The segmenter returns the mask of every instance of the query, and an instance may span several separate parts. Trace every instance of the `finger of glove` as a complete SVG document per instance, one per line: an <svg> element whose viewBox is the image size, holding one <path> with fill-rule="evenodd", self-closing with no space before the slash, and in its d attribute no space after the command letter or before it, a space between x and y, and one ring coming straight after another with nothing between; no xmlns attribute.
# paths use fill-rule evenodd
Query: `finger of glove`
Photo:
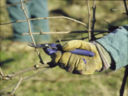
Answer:
<svg viewBox="0 0 128 96"><path fill-rule="evenodd" d="M96 56L92 57L85 57L88 58L88 63L87 64L91 70L93 70L97 71L101 70L102 66L102 61L100 57L101 56ZM98 54L97 53L97 55L98 55Z"/></svg>
<svg viewBox="0 0 128 96"><path fill-rule="evenodd" d="M86 71L92 70L96 71L97 69L97 71L101 70L102 66L102 61L98 53L99 52L95 52L95 56L94 57L84 56L84 57L87 62L85 68Z"/></svg>
<svg viewBox="0 0 128 96"><path fill-rule="evenodd" d="M74 68L76 67L76 63L79 59L81 57L77 56L79 55L71 54L70 58L66 67L66 70L69 72L73 72Z"/></svg>
<svg viewBox="0 0 128 96"><path fill-rule="evenodd" d="M97 60L99 58L85 56L84 58L86 59L87 63L85 64L85 68L81 73L81 74L86 75L93 74L95 71L99 71L102 67L101 61Z"/></svg>
<svg viewBox="0 0 128 96"><path fill-rule="evenodd" d="M74 70L74 73L81 74L82 74L83 70L84 72L85 67L85 63L83 59L83 56L81 56L79 60L76 62L76 66Z"/></svg>
<svg viewBox="0 0 128 96"><path fill-rule="evenodd" d="M95 71L95 65L92 63L92 64L88 61L92 60L93 63L94 62L92 57L85 56L81 56L80 60L79 61L76 65L76 67L74 71L74 72L78 74L85 75L93 74ZM84 58L87 62L85 65L84 60Z"/></svg>
<svg viewBox="0 0 128 96"><path fill-rule="evenodd" d="M96 66L94 58L92 57L85 56L84 58L87 60L87 65L86 63L85 68L82 72L83 75L87 75L92 74L96 71Z"/></svg>
<svg viewBox="0 0 128 96"><path fill-rule="evenodd" d="M51 57L55 60L55 64L56 62L57 64L60 59L62 55L61 51L57 51L55 54L55 56Z"/></svg>
<svg viewBox="0 0 128 96"><path fill-rule="evenodd" d="M70 51L76 49L82 49L86 50L91 51L95 48L92 48L96 46L88 42L80 40L73 40L68 42L63 46L63 50L66 51Z"/></svg>
<svg viewBox="0 0 128 96"><path fill-rule="evenodd" d="M70 52L67 52L63 53L63 54L60 59L59 62L59 66L62 68L66 68L67 64L68 64L71 54Z"/></svg>

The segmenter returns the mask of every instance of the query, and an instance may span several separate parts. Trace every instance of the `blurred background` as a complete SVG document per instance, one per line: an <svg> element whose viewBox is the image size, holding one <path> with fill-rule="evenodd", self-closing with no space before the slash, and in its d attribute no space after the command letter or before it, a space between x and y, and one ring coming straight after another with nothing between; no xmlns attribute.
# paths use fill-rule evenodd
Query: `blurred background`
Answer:
<svg viewBox="0 0 128 96"><path fill-rule="evenodd" d="M32 71L25 74L23 75L25 76L29 76L32 78L29 78L23 82L22 82L20 86L16 91L16 96L119 96L119 92L122 81L124 70L123 68L119 70L113 71L109 70L104 72L98 73L95 74L90 76L86 76L74 75L70 73L68 73L58 67L52 69L50 69L44 72L43 69L39 70L38 72L36 71ZM25 68L30 67L34 65L39 63L39 59L34 51L19 50L18 51L16 47L10 49L10 44L13 43L10 38L11 38L13 34L12 29L12 24L7 24L9 25L0 25L0 66L5 74L16 72ZM97 0L96 3L97 8L96 11L96 20L95 29L98 30L108 30L108 25L121 26L127 24L128 24L128 20L126 15L125 14L124 15L125 11L124 5L122 0ZM65 16L79 20L87 24L88 24L88 15L87 4L86 0L48 0L49 17L50 16ZM88 29L85 27L72 21L64 19L51 19L49 20L50 28L51 33L52 32L69 31L83 31ZM10 81L0 80L0 96L5 96L2 94L4 94L11 91L14 87L20 77L19 75L16 79L8 80ZM73 33L75 34L59 35L52 35L53 43L57 40L66 40L79 39L87 37L89 35L86 33L82 33L84 34L78 33ZM3 23L10 22L10 19L8 15L7 8L11 5L6 5L4 0L0 0L0 23ZM125 91L124 96L128 96L128 84L127 82ZM43 55L42 54L43 59L47 61L48 57L49 56ZM101 34L96 37L102 37L102 36L107 34L106 32L105 34ZM90 6L92 6L92 1L90 0Z"/></svg>

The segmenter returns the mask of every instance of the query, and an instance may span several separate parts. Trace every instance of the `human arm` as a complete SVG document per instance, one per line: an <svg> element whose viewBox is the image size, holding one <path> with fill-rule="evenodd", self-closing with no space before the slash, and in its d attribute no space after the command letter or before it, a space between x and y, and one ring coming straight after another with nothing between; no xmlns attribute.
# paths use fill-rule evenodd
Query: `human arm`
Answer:
<svg viewBox="0 0 128 96"><path fill-rule="evenodd" d="M124 26L124 27L122 26L115 30L111 33L106 36L105 36L102 38L98 40L95 40L104 47L111 56L112 60L113 58L113 63L115 63L111 66L113 70L114 69L118 69L127 65L128 65L128 25Z"/></svg>
<svg viewBox="0 0 128 96"><path fill-rule="evenodd" d="M89 74L93 74L94 72L99 71L106 70L111 67L112 68L115 64L115 69L117 69L124 66L128 64L127 62L128 58L127 51L128 53L128 45L127 47L128 41L128 34L127 30L123 27L120 27L114 31L106 36L93 42L86 42L82 40L73 40L66 43L63 48L66 52L62 54L61 52L57 52L55 58L55 63L58 63L58 65L68 71L74 73L74 71L80 74L85 74L85 75ZM84 56L80 55L72 54L69 52L67 52L74 49L78 49L77 48L86 50L91 51L95 53L95 56L93 57ZM87 61L85 64L83 58Z"/></svg>

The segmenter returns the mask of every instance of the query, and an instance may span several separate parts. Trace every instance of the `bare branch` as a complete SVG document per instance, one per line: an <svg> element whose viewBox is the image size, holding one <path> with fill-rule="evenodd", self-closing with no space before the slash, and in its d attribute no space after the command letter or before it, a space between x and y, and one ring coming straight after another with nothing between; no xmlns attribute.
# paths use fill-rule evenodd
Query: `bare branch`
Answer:
<svg viewBox="0 0 128 96"><path fill-rule="evenodd" d="M93 10L93 17L92 21L91 34L91 40L95 40L94 31L96 19L96 2L97 1L93 0L93 8L92 6Z"/></svg>
<svg viewBox="0 0 128 96"><path fill-rule="evenodd" d="M24 5L24 1L23 3L22 0L20 0L21 2L21 7L23 11L27 21L29 29L29 33L31 37L31 39L34 45L36 45L36 43L32 34L32 30L31 25L29 18L27 14L27 10ZM35 50L40 60L40 63L44 64L44 63L40 54L40 53L36 47Z"/></svg>
<svg viewBox="0 0 128 96"><path fill-rule="evenodd" d="M33 77L38 75L43 72L48 70L49 69L51 68L45 68L47 69L40 70L40 71L36 73L31 75L32 76L27 76L23 78L22 82L27 81L25 80L29 80ZM11 84L5 88L1 89L0 92L3 92L7 90L15 85L15 83L14 83L12 84Z"/></svg>
<svg viewBox="0 0 128 96"><path fill-rule="evenodd" d="M125 87L127 82L128 77L127 79L128 76L128 66L125 67L124 75L121 86L120 91L120 96L124 96Z"/></svg>
<svg viewBox="0 0 128 96"><path fill-rule="evenodd" d="M36 20L50 19L65 19L75 22L84 26L87 27L87 24L73 18L68 17L64 16L54 16L50 17L44 17L32 18L28 18L28 20L33 20L31 21ZM14 23L18 23L27 22L27 20L16 20L16 21L5 23L0 23L0 25L5 25Z"/></svg>
<svg viewBox="0 0 128 96"><path fill-rule="evenodd" d="M88 12L88 36L89 42L91 39L91 15L90 10L91 12L90 7L89 0L87 0L87 4Z"/></svg>
<svg viewBox="0 0 128 96"><path fill-rule="evenodd" d="M44 73L43 72L48 70L49 69L51 68L47 68L42 70L41 70L36 73L31 75L32 76L28 76L24 77L24 81L28 80L40 74L40 73Z"/></svg>
<svg viewBox="0 0 128 96"><path fill-rule="evenodd" d="M123 0L126 13L127 16L128 14L128 9L127 0Z"/></svg>
<svg viewBox="0 0 128 96"><path fill-rule="evenodd" d="M42 81L55 82L65 82L63 83L67 82L71 82L84 80L88 77L84 77L84 76L80 78L78 76L77 78L71 77L68 78L62 77L62 75L59 76L55 78L50 79L52 78L42 78L40 77L34 78L31 80L37 81L41 81L42 83ZM96 79L95 78L99 76L94 76L90 78Z"/></svg>
<svg viewBox="0 0 128 96"><path fill-rule="evenodd" d="M72 32L73 31L64 31L66 32L63 31L61 32L35 32L31 33L34 35L38 35L51 34L68 34ZM24 36L25 35L30 35L26 32L25 31L22 35Z"/></svg>
<svg viewBox="0 0 128 96"><path fill-rule="evenodd" d="M5 75L2 70L0 66L0 73L1 79L4 75L5 77Z"/></svg>
<svg viewBox="0 0 128 96"><path fill-rule="evenodd" d="M25 10L27 10L25 6L24 5L23 1L21 0L20 0L21 2L21 7L23 11L26 18L26 20L28 24L29 29L29 33L31 37L33 44L36 44L34 38L32 34L32 30L30 20L27 18L29 18L27 14L27 11Z"/></svg>
<svg viewBox="0 0 128 96"><path fill-rule="evenodd" d="M89 31L87 30L83 31L69 31L55 32L35 32L31 33L34 35L38 35L51 34L59 34L57 35L61 34L59 35L64 34L78 33L87 33ZM105 33L106 32L107 33L109 31L105 30L94 30L90 32L96 32ZM25 32L21 35L26 36L24 35L29 35L29 33L27 32Z"/></svg>
<svg viewBox="0 0 128 96"><path fill-rule="evenodd" d="M106 32L103 32L101 33L99 32L99 33L95 33L95 36L101 35L102 34L103 35L97 38L96 39L102 38L101 37L103 36L106 35ZM76 40L85 40L85 39L88 39L88 36L85 37L83 38L75 38ZM65 39L60 41L69 41L74 39ZM56 42L59 42L58 40ZM108 33L108 32L107 33ZM103 34L104 33L104 34Z"/></svg>
<svg viewBox="0 0 128 96"><path fill-rule="evenodd" d="M49 65L44 65L46 64L42 65L35 65L29 68L27 68L23 70L10 74L3 76L3 78L1 79L5 80L9 80L13 78L22 74L26 74L24 73L32 71L34 70L37 70L43 68L49 68Z"/></svg>
<svg viewBox="0 0 128 96"><path fill-rule="evenodd" d="M16 85L13 89L10 95L11 95L11 96L15 94L16 91L20 85L23 79L22 76Z"/></svg>

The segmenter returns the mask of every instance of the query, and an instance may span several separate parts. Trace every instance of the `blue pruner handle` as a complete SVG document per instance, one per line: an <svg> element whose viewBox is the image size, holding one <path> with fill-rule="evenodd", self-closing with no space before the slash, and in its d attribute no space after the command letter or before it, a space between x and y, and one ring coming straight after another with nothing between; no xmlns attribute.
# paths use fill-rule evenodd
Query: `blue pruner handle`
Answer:
<svg viewBox="0 0 128 96"><path fill-rule="evenodd" d="M81 55L93 57L95 54L93 52L81 49L77 49L70 51L71 53ZM57 52L58 51L60 50L47 49L48 56L49 55L51 55Z"/></svg>
<svg viewBox="0 0 128 96"><path fill-rule="evenodd" d="M95 54L93 52L86 50L80 49L76 49L72 51L70 51L71 53L81 55L93 57Z"/></svg>
<svg viewBox="0 0 128 96"><path fill-rule="evenodd" d="M51 55L57 52L57 51L65 52L63 51L62 46L59 44L52 43L52 44L48 45L48 48L46 47L45 50L48 55ZM74 54L73 54L84 55L84 56L90 56L90 57L93 57L95 54L92 52L91 51L85 50L84 49L75 49L75 50L69 51ZM45 45L46 46L46 45Z"/></svg>

